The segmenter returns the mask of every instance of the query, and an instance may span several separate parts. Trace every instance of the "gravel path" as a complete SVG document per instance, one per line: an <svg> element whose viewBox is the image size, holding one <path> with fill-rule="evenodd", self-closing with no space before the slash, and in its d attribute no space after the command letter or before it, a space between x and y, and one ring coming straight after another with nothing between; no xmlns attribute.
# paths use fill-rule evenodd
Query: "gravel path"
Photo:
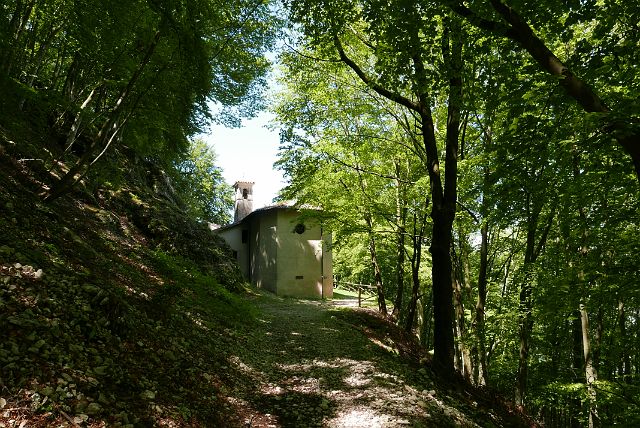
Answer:
<svg viewBox="0 0 640 428"><path fill-rule="evenodd" d="M246 332L242 338L243 350L229 357L236 382L239 374L241 379L229 392L228 400L243 419L242 423L248 427L340 427L477 426L457 410L446 403L447 397L440 397L431 381L429 372L401 356L387 336L384 322L366 311L326 303L260 296L257 303L261 311L257 328Z"/></svg>

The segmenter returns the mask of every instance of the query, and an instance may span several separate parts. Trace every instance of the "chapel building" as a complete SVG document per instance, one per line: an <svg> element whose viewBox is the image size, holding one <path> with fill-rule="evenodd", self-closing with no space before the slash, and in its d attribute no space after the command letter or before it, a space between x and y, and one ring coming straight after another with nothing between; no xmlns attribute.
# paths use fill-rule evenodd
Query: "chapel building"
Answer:
<svg viewBox="0 0 640 428"><path fill-rule="evenodd" d="M245 278L258 288L265 289L281 296L289 296L301 298L332 298L333 292L331 245L331 234L325 232L319 222L307 216L303 219L299 210L290 204L280 203L275 205L253 210L253 182L239 181L234 184L235 193L234 222L216 230L232 249L234 255Z"/></svg>

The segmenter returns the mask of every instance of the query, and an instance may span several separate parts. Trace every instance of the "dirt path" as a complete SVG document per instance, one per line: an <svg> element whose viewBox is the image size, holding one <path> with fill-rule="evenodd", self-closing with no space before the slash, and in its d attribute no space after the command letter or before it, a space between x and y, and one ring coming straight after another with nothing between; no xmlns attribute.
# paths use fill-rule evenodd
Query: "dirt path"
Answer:
<svg viewBox="0 0 640 428"><path fill-rule="evenodd" d="M449 404L449 398L436 392L427 370L398 355L398 351L386 336L383 322L366 312L325 303L263 297L257 300L261 310L258 327L245 333L243 350L230 357L235 380L241 379L228 393L229 400L242 417L246 427L384 427L417 426L479 426Z"/></svg>

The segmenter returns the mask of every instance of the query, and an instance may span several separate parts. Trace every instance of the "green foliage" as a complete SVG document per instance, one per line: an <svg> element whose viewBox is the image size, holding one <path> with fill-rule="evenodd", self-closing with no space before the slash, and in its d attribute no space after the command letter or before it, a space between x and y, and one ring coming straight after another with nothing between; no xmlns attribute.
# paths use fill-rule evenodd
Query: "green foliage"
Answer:
<svg viewBox="0 0 640 428"><path fill-rule="evenodd" d="M229 213L233 206L233 192L231 186L225 183L221 170L216 164L216 156L212 148L207 146L203 140L197 139L191 142L188 153L185 159L178 163L175 167L177 174L176 189L184 201L191 216L201 221L215 223L221 225L229 223L231 218Z"/></svg>
<svg viewBox="0 0 640 428"><path fill-rule="evenodd" d="M425 151L415 130L420 117L409 115L378 96L380 87L411 100L420 99L431 107L437 139L446 134L449 73L443 62L445 34L448 7L463 17L463 82L455 237L455 281L461 284L457 322L459 371L466 352L473 369L478 370L481 343L486 342L487 372L484 381L508 395L518 386L519 371L530 391L523 404L543 416L557 414L585 422L590 412L597 408L603 425L622 423L625 405L610 403L616 392L606 392L606 382L619 382L620 388L632 390L631 374L637 369L640 338L638 328L638 242L638 186L627 161L630 150L610 143L616 138L637 138L639 80L635 68L639 33L633 30L639 10L635 4L593 1L589 5L513 2L508 4L524 18L519 28L500 9L501 2L410 2L348 1L335 3L294 0L287 3L298 32L296 50L282 55L285 77L276 110L283 128L280 166L291 181L284 196L320 204L337 221L327 220L336 229L335 271L358 282L367 282L367 229L364 214L370 212L386 284L394 282L396 221L395 189L406 189L407 238L423 212L427 192ZM550 72L533 48L534 34L581 80L580 84L605 102L609 111L584 114L584 101L565 90L564 81ZM369 79L365 84L338 61L336 35L346 53ZM429 77L417 82L414 57L424 58ZM405 166L406 187L393 182L395 161ZM586 380L585 348L590 362L597 370L597 381ZM481 258L481 232L486 229L487 258ZM590 322L587 332L582 328L579 306ZM535 32L527 36L517 35L529 23ZM479 295L483 270L486 296Z"/></svg>
<svg viewBox="0 0 640 428"><path fill-rule="evenodd" d="M197 260L201 270L212 270L207 274L215 277L219 282L231 290L237 291L243 288L244 281L235 261L231 259L231 251L221 238L212 232L208 224L198 221L177 206L178 201L172 199L173 192L166 193L166 176L160 171L155 171L158 175L152 173L153 169L149 169L145 178L148 188L134 189L137 193L131 191L124 194L128 201L127 206L134 224L154 241L155 245L161 250L193 260ZM148 189L155 189L151 193Z"/></svg>
<svg viewBox="0 0 640 428"><path fill-rule="evenodd" d="M53 199L69 191L79 173L83 178L103 154L116 148L128 158L152 157L164 164L184 162L183 154L188 152L189 138L205 129L212 117L209 106L213 102L226 108L218 117L219 121L253 115L261 105L260 100L269 63L263 55L277 31L278 23L265 2L240 1L215 4L203 1L111 2L102 2L98 5L83 1L58 0L53 2L11 1L3 5L1 13L0 74L2 79L12 78L21 83L11 87L8 109L0 120L5 125L16 110L32 117L43 113L47 116L40 121L58 140L58 147L41 147L37 155L58 168L53 159L74 163L69 173L62 167L63 178L50 188ZM112 172L122 166L108 162ZM34 92L20 90L20 85Z"/></svg>
<svg viewBox="0 0 640 428"><path fill-rule="evenodd" d="M222 286L218 281L209 271L193 260L174 254L169 254L161 250L156 250L152 255L152 264L167 282L153 297L151 304L161 311L169 310L173 311L192 308L215 315L215 321L212 321L212 328L216 325L235 326L253 318L256 314L256 309L247 304L245 300L228 290L226 278L220 278Z"/></svg>
<svg viewBox="0 0 640 428"><path fill-rule="evenodd" d="M320 63L309 59L322 53L321 49L309 48L306 58L286 53L280 58L286 74L282 81L285 90L278 95L278 101L274 108L282 128L280 158L276 164L290 181L280 197L324 208L323 225L332 231L334 244L334 274L343 281L371 284L375 282L371 259L371 233L375 234L375 246L386 294L390 300L398 291L397 267L395 262L398 252L412 251L410 234L423 232L412 230L414 224L424 217L424 194L429 185L421 178L420 157L413 151L406 152L414 143L415 135L406 136L403 122L408 120L407 113L367 88L343 66L333 63ZM398 233L407 234L406 244L398 247ZM405 220L397 218L398 205L405 212ZM400 232L401 221L408 221L406 232ZM407 268L403 280L410 281L411 276ZM427 276L422 270L420 278L424 281Z"/></svg>

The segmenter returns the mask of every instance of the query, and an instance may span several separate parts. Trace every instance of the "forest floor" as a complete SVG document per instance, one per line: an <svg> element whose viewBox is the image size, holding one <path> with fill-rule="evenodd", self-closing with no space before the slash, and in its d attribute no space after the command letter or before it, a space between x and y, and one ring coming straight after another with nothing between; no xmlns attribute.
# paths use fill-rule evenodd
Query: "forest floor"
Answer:
<svg viewBox="0 0 640 428"><path fill-rule="evenodd" d="M434 375L419 361L427 359L424 351L392 324L372 310L349 307L344 301L309 301L279 298L269 295L260 295L254 300L260 311L257 324L242 334L242 351L228 359L235 373L226 396L247 427L382 427L511 426L517 422L477 401L462 391L454 392L445 385L433 383Z"/></svg>

